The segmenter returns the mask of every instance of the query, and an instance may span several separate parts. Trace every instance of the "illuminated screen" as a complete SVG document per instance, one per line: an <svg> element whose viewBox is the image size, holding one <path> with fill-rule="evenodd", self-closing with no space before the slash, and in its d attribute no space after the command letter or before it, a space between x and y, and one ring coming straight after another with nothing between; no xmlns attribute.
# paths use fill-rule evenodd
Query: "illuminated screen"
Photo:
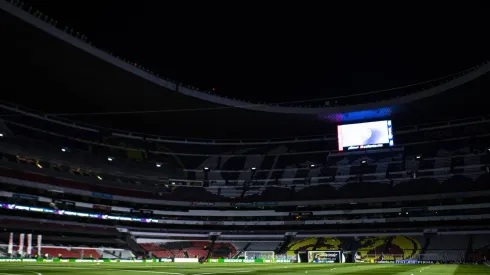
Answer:
<svg viewBox="0 0 490 275"><path fill-rule="evenodd" d="M379 148L387 146L394 146L393 140L392 125L391 120L386 120L384 121L379 121L362 123L343 125L338 125L338 151L375 148Z"/></svg>

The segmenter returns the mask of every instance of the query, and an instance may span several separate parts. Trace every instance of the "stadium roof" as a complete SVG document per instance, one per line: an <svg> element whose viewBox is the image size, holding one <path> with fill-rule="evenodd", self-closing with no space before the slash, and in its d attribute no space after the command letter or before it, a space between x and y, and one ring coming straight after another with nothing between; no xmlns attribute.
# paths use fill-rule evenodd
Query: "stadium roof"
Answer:
<svg viewBox="0 0 490 275"><path fill-rule="evenodd" d="M331 118L325 111L299 115L266 112L235 108L221 104L184 95L157 85L140 77L121 69L76 47L1 11L2 25L9 26L3 36L15 41L7 50L4 66L9 68L9 75L4 83L10 92L2 99L24 105L37 111L52 114L63 114L65 118L108 127L132 131L154 133L169 136L238 137L262 138L269 137L322 134L330 131ZM485 114L486 110L476 108L483 90L489 87L489 74L432 98L417 101L409 104L393 104L383 109L382 117L393 116L401 123L418 123L456 117L469 116ZM477 64L481 56L473 52L472 57L466 58L466 62L455 61L452 68L446 68L433 76L441 76L445 73L455 73ZM433 85L441 83L430 82L424 84L423 88L428 89ZM378 101L384 99L377 94L377 98L363 97L364 99ZM361 114L358 119L368 119L374 116ZM465 107L461 106L461 96L464 91ZM336 112L335 117L345 115L345 112ZM413 93L409 86L403 93ZM97 113L89 115L81 115L87 113ZM410 118L404 117L410 112ZM65 116L74 113L79 115ZM244 74L242 69L238 74Z"/></svg>

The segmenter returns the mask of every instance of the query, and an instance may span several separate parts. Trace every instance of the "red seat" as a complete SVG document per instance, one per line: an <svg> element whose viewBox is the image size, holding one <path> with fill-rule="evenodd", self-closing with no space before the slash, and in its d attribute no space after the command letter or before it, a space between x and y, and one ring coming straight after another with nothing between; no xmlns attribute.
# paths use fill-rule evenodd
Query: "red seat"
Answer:
<svg viewBox="0 0 490 275"><path fill-rule="evenodd" d="M101 256L98 252L97 250L93 249L73 249L72 251L79 253L80 256L80 258L83 253L83 258L92 258L97 259L101 258Z"/></svg>
<svg viewBox="0 0 490 275"><path fill-rule="evenodd" d="M174 256L172 252L168 251L152 251L152 255L157 258L169 258Z"/></svg>
<svg viewBox="0 0 490 275"><path fill-rule="evenodd" d="M49 254L49 257L59 257L57 256L61 253L63 258L81 258L81 255L79 251L70 250L63 248L46 248L44 246L41 250L43 256L44 255L47 253Z"/></svg>

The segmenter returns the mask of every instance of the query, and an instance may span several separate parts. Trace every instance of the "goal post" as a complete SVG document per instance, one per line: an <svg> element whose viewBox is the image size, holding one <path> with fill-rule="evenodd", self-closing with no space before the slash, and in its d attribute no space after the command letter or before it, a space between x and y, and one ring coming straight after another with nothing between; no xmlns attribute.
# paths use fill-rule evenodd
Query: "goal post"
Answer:
<svg viewBox="0 0 490 275"><path fill-rule="evenodd" d="M252 259L263 259L272 260L275 258L275 254L274 251L245 251L244 254L245 259L249 260Z"/></svg>

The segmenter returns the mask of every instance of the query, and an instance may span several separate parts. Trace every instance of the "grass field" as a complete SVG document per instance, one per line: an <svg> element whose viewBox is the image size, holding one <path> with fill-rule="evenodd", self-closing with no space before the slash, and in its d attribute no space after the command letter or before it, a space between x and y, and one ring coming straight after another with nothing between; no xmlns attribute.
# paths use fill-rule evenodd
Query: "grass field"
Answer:
<svg viewBox="0 0 490 275"><path fill-rule="evenodd" d="M140 275L144 274L179 275L207 275L220 274L224 275L231 274L236 275L245 274L250 275L259 274L263 275L270 274L296 275L303 274L339 274L348 275L352 274L401 275L469 275L490 274L490 267L483 265L405 265L383 264L255 264L251 263L243 264L237 263L203 264L185 263L181 264L175 263L155 263L143 264L103 263L99 264L89 263L0 263L0 275L90 275L128 275L135 274Z"/></svg>

